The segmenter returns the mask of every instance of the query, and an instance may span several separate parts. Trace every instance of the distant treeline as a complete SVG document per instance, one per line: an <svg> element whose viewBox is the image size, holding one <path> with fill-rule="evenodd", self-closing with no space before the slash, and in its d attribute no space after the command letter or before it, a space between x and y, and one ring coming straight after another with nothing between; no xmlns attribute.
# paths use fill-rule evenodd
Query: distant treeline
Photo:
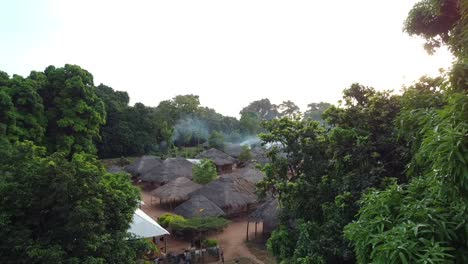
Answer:
<svg viewBox="0 0 468 264"><path fill-rule="evenodd" d="M297 105L290 101L286 101L279 105L272 104L268 98L254 101L242 109L240 119L224 116L213 109L201 106L198 95L179 95L169 100L161 101L157 107L150 107L137 102L133 107L129 105L130 98L127 92L117 91L103 84L95 86L92 74L76 65L66 65L61 68L50 66L42 72L33 71L26 79L16 74L10 77L4 72L0 72L0 134L12 139L30 140L48 147L51 152L57 151L74 152L81 151L97 153L100 158L110 158L124 156L131 156L168 151L172 146L181 147L196 146L210 141L217 142L240 142L245 138L262 132L261 122L282 117L302 116ZM305 119L321 120L321 113L331 105L327 103L311 103L303 115Z"/></svg>

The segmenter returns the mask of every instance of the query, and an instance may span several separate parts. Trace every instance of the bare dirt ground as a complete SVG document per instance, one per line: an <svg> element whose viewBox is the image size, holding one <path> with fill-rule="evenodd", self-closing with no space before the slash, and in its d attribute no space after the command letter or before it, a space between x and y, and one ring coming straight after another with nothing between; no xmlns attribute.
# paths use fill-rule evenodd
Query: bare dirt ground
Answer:
<svg viewBox="0 0 468 264"><path fill-rule="evenodd" d="M229 225L223 232L215 234L209 236L209 238L218 240L220 246L223 250L225 259L226 261L238 258L249 258L254 263L264 264L264 263L251 253L245 243L246 235L247 222L245 217L232 219ZM142 195L142 199L145 204L141 206L142 210L154 219L157 220L160 215L170 212L170 210L160 207L157 201L153 200L153 205L151 205L151 196L150 192L151 190L140 185ZM189 242L176 239L172 236L168 236L167 241L167 252L182 252L191 245ZM254 238L254 233L255 227L254 223L250 223L249 230L249 238ZM260 223L257 227L257 234L260 235L262 231L262 226Z"/></svg>

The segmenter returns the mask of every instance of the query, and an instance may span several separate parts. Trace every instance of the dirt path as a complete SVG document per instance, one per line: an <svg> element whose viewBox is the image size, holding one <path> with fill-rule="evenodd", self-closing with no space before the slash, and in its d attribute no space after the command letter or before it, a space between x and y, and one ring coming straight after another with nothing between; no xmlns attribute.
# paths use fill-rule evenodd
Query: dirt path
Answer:
<svg viewBox="0 0 468 264"><path fill-rule="evenodd" d="M257 259L249 250L245 244L247 222L245 218L237 218L235 219L231 219L231 223L229 225L223 232L209 236L209 238L218 240L220 246L223 250L226 261L240 257L246 257L251 259L260 264L264 263ZM141 209L155 220L162 214L170 212L170 210L160 207L158 203L151 204L151 197L150 190L140 187L141 191L142 199L145 204L141 206ZM182 252L191 245L189 242L178 240L171 236L168 236L167 243L168 252L172 251L175 252ZM249 237L254 238L254 226L251 222L249 229ZM257 233L261 234L262 226L258 225Z"/></svg>
<svg viewBox="0 0 468 264"><path fill-rule="evenodd" d="M215 234L209 237L218 241L224 252L225 260L231 260L240 257L245 257L249 258L258 263L264 264L263 262L257 259L249 250L245 244L247 222L245 218L231 219L231 224L221 233ZM250 224L249 231L249 237L252 238L254 237L254 230ZM261 226L258 226L257 232L261 232Z"/></svg>

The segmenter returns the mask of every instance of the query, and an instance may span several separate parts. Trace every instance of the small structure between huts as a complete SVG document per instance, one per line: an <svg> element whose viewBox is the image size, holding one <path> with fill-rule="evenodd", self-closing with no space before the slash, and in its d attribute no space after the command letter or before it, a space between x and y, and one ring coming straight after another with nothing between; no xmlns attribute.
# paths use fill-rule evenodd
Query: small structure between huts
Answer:
<svg viewBox="0 0 468 264"><path fill-rule="evenodd" d="M205 151L201 153L196 156L197 159L208 159L212 161L216 166L218 173L223 174L232 172L232 168L235 162L235 159L227 154L217 149L213 148L210 149Z"/></svg>

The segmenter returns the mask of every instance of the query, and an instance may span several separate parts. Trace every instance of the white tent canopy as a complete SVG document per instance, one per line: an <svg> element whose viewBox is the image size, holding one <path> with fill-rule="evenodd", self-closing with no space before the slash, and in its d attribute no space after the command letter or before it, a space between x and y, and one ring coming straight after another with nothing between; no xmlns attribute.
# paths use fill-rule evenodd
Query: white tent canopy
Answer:
<svg viewBox="0 0 468 264"><path fill-rule="evenodd" d="M128 231L128 232L132 233L138 237L144 238L159 237L165 235L169 235L169 232L163 228L155 221L149 216L140 209L136 209L135 214L134 212L133 220Z"/></svg>

